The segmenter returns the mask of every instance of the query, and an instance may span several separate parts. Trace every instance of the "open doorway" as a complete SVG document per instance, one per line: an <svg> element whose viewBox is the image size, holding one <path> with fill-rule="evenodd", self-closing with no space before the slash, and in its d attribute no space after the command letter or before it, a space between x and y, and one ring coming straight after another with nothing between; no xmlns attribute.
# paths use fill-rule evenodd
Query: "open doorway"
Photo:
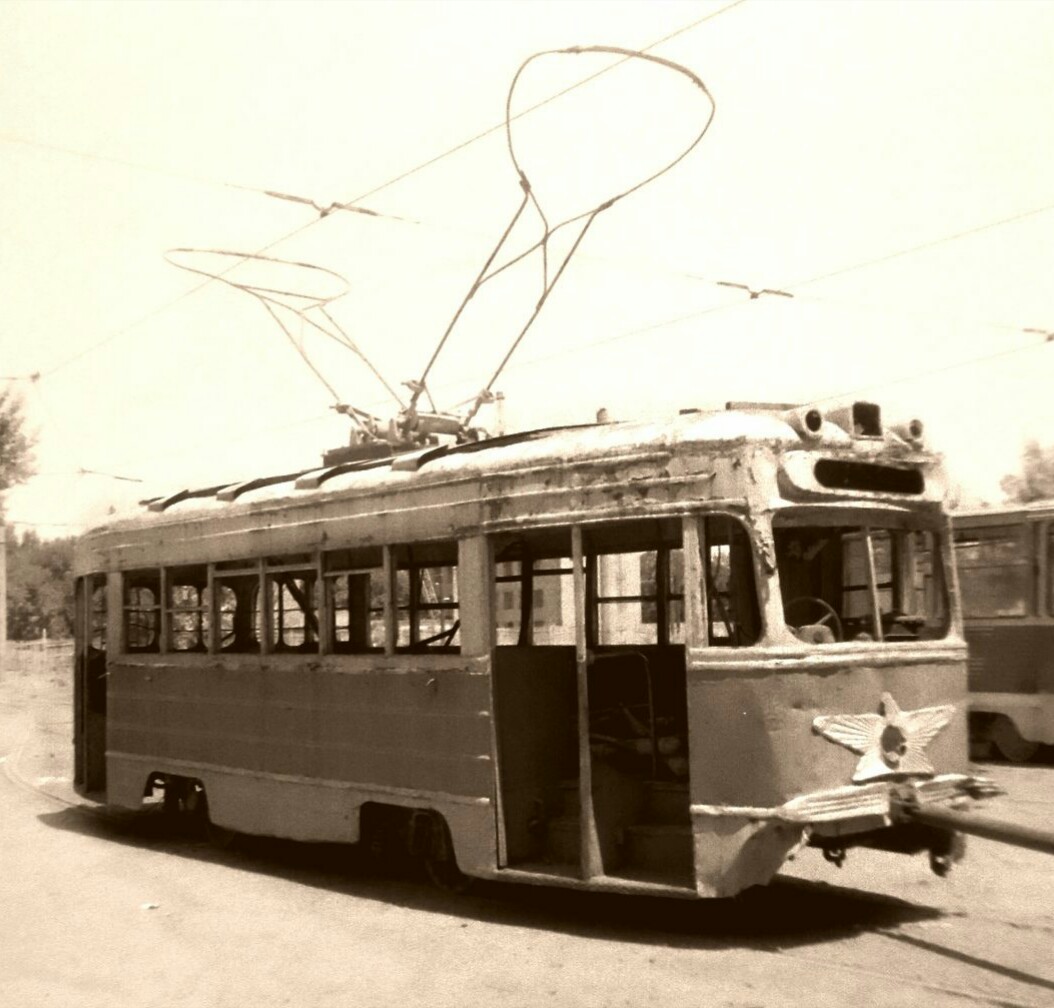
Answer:
<svg viewBox="0 0 1054 1008"><path fill-rule="evenodd" d="M600 523L576 533L566 528L505 536L496 541L494 577L496 644L493 669L506 866L545 873L584 877L603 875L689 884L692 862L688 809L688 732L685 687L685 600L681 518Z"/></svg>
<svg viewBox="0 0 1054 1008"><path fill-rule="evenodd" d="M76 639L74 692L75 718L74 725L75 787L82 794L106 791L107 645L107 592L105 575L91 575L78 579L76 586L75 635Z"/></svg>

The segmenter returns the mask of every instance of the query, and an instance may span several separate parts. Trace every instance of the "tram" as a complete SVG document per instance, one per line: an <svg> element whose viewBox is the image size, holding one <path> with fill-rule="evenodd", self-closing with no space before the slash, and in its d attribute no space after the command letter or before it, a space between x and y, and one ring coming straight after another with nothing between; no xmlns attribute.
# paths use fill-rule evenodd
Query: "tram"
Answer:
<svg viewBox="0 0 1054 1008"><path fill-rule="evenodd" d="M974 746L995 750L1006 759L1016 762L1031 760L1042 744L1054 744L1054 593L1051 581L1052 542L1054 538L1054 503L1048 501L1013 507L962 510L953 513L955 551L961 586L965 634L969 647L970 730Z"/></svg>
<svg viewBox="0 0 1054 1008"><path fill-rule="evenodd" d="M836 410L743 403L654 423L597 423L403 451L355 447L315 469L175 493L84 535L76 554L75 781L81 795L132 810L153 799L226 831L411 852L446 886L472 878L688 897L724 897L770 880L789 856L809 844L837 864L854 845L927 855L941 875L962 854L957 832L897 816L898 802L935 810L968 806L977 784L968 768L966 652L941 463L923 444L921 423L885 424L877 405L858 402Z"/></svg>

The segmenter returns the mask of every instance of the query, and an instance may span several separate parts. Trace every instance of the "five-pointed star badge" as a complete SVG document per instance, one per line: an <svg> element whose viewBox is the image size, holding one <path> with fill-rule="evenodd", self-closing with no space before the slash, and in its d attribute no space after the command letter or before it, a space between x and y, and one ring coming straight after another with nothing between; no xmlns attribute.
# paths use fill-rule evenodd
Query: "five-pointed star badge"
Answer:
<svg viewBox="0 0 1054 1008"><path fill-rule="evenodd" d="M813 720L813 731L861 756L852 778L854 784L890 775L931 775L935 772L924 752L926 746L949 722L956 708L949 705L924 708L913 711L902 711L889 693L884 693L881 700L882 716L870 713L819 716Z"/></svg>

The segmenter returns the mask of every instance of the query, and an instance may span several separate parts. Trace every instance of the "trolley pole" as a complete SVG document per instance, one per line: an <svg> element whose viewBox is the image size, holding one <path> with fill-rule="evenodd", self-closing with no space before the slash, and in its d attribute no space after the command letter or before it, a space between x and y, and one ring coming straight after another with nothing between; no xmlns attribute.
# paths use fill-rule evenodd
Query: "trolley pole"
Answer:
<svg viewBox="0 0 1054 1008"><path fill-rule="evenodd" d="M1049 854L1054 854L1054 832L1030 827L1025 827L969 812L933 807L920 807L916 801L908 799L893 803L895 816L902 821L913 821L921 824L978 836L988 839Z"/></svg>

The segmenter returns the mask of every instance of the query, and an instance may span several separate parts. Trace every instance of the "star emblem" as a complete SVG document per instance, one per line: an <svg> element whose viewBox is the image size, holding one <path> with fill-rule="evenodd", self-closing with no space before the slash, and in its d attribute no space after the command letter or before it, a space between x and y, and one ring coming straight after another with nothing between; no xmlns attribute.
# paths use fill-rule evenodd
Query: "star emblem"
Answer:
<svg viewBox="0 0 1054 1008"><path fill-rule="evenodd" d="M889 693L883 693L880 706L883 715L868 713L817 716L813 722L813 731L861 756L851 780L858 783L894 775L933 775L935 771L925 754L926 745L950 722L956 707L949 705L924 708L913 711L902 711Z"/></svg>

